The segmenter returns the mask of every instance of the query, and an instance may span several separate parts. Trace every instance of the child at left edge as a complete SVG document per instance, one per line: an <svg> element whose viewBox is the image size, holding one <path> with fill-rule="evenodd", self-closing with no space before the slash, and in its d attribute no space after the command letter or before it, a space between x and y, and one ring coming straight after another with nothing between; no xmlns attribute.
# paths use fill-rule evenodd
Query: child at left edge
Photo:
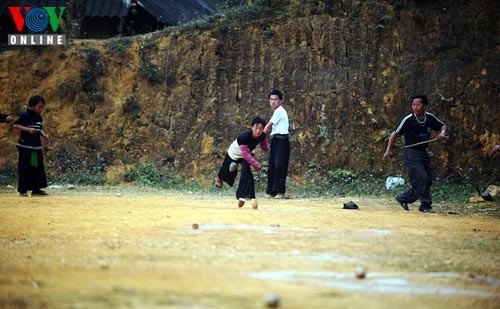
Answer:
<svg viewBox="0 0 500 309"><path fill-rule="evenodd" d="M48 194L41 189L47 187L47 181L43 161L41 141L41 136L48 140L48 135L46 135L42 129L42 119L41 114L45 106L45 101L42 96L36 95L29 99L27 111L20 115L19 119L14 122L13 129L20 131L20 135L16 146L19 152L18 173L18 191L21 196L28 196L27 191L32 191L31 196L43 196Z"/></svg>
<svg viewBox="0 0 500 309"><path fill-rule="evenodd" d="M262 118L257 116L252 119L251 124L251 129L240 133L229 147L222 165L215 180L215 186L222 189L223 181L232 187L237 175L237 165L241 164L241 173L236 193L236 197L238 201L238 207L242 207L248 199L253 200L252 204L253 208L257 208L257 204L255 198L255 189L253 175L251 170L251 166L259 172L262 172L262 165L253 157L252 153L256 146L260 144L260 148L265 151L269 151L269 145L266 138L266 135L263 130L266 125L266 121Z"/></svg>

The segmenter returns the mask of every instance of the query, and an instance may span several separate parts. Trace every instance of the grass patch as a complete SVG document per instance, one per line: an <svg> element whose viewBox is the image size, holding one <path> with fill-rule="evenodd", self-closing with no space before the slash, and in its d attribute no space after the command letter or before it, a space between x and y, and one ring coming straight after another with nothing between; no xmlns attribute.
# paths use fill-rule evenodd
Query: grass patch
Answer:
<svg viewBox="0 0 500 309"><path fill-rule="evenodd" d="M185 176L181 174L175 174L170 171L161 170L152 163L148 163L134 164L131 168L126 171L123 176L125 182L132 183L137 186L170 189L193 191L200 191L204 189L195 179L187 180Z"/></svg>
<svg viewBox="0 0 500 309"><path fill-rule="evenodd" d="M49 173L47 175L47 180L49 184L61 183L66 184L71 184L87 186L97 186L106 184L105 176L103 173L91 172L69 172L62 175L56 175Z"/></svg>

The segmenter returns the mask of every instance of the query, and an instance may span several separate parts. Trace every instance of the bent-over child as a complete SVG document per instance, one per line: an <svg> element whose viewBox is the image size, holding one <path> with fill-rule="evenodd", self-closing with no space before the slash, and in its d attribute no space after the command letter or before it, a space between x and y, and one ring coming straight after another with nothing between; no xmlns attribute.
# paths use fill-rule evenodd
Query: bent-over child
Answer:
<svg viewBox="0 0 500 309"><path fill-rule="evenodd" d="M262 165L254 158L252 153L256 146L260 144L261 149L265 151L269 151L269 146L265 134L263 130L266 125L265 119L257 116L252 119L251 124L251 129L245 131L240 134L229 147L223 163L218 173L218 176L215 180L215 186L220 189L225 182L232 187L236 177L238 164L241 164L241 173L236 193L236 197L238 201L238 207L242 207L247 200L251 199L255 199L255 189L253 175L251 170L251 166L261 173ZM255 200L253 202L254 208L258 207Z"/></svg>

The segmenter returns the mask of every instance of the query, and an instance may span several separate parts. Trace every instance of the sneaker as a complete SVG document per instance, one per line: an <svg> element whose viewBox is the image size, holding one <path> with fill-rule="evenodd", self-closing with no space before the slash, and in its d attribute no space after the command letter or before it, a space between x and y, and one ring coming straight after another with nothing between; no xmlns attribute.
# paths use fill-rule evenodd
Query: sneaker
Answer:
<svg viewBox="0 0 500 309"><path fill-rule="evenodd" d="M229 167L229 171L232 172L236 171L237 169L237 163L235 162L231 162Z"/></svg>
<svg viewBox="0 0 500 309"><path fill-rule="evenodd" d="M403 209L407 211L409 211L408 203L404 202L397 196L395 197L396 201L398 201Z"/></svg>
<svg viewBox="0 0 500 309"><path fill-rule="evenodd" d="M49 194L42 190L33 190L31 195L34 196L45 196Z"/></svg>
<svg viewBox="0 0 500 309"><path fill-rule="evenodd" d="M27 192L21 192L20 191L19 196L26 197L28 196Z"/></svg>
<svg viewBox="0 0 500 309"><path fill-rule="evenodd" d="M239 198L238 201L238 208L239 208L243 207L246 201L244 198Z"/></svg>

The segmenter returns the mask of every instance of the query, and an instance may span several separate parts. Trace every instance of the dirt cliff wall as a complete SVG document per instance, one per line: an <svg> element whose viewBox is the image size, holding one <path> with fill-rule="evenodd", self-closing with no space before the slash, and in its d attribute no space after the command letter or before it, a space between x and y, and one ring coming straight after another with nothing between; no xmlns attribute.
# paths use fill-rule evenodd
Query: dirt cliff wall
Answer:
<svg viewBox="0 0 500 309"><path fill-rule="evenodd" d="M102 41L69 41L66 47L32 48L0 53L0 112L21 113L30 95L41 93L48 101L43 117L46 130L52 137L46 148L47 168L54 173L83 170L108 172L119 171L133 163L152 162L160 168L206 180L214 176L226 149L239 132L249 127L250 117L260 115L268 119L272 113L267 102L267 93L274 87L285 92L285 107L290 115L292 151L290 173L300 180L312 166L322 172L341 168L359 173L384 176L402 171L401 160L385 165L382 160L388 136L405 114L410 112L409 97L416 92L428 94L430 101L429 110L449 125L450 138L445 145L431 145L438 177L495 177L500 155L492 155L493 145L500 143L499 64L499 4L484 1L268 1L274 10L248 11L239 20L224 14L209 22L194 23L189 27L142 36ZM15 170L17 155L14 145L18 134L3 124L0 129L0 166L5 170ZM258 153L258 158L264 160L268 156Z"/></svg>

